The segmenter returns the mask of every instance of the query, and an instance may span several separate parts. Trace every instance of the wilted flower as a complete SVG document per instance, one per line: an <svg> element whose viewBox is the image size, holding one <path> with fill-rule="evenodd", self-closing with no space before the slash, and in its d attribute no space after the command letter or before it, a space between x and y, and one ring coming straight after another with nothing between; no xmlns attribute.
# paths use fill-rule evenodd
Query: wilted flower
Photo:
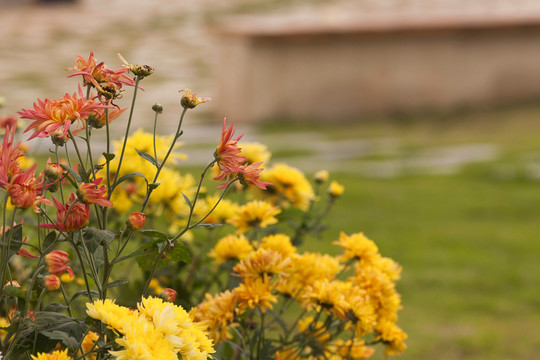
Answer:
<svg viewBox="0 0 540 360"><path fill-rule="evenodd" d="M141 212L135 212L130 214L126 223L127 223L128 227L129 227L134 230L138 230L144 226L145 220L145 214Z"/></svg>
<svg viewBox="0 0 540 360"><path fill-rule="evenodd" d="M67 264L69 261L69 255L65 251L59 250L54 250L45 256L45 261L48 267L48 272L55 275L61 275L66 271L72 278L74 275L73 271Z"/></svg>
<svg viewBox="0 0 540 360"><path fill-rule="evenodd" d="M154 69L148 65L144 65L140 66L135 64L130 64L124 59L120 53L117 53L117 57L121 60L125 67L135 75L142 79L142 78L146 77L150 75L154 72Z"/></svg>
<svg viewBox="0 0 540 360"><path fill-rule="evenodd" d="M181 104L184 108L188 109L192 109L196 107L197 105L211 100L211 98L205 98L197 97L196 94L192 94L190 89L188 88L189 89L179 90L184 92L182 97L181 100Z"/></svg>
<svg viewBox="0 0 540 360"><path fill-rule="evenodd" d="M52 275L45 276L44 281L45 287L50 291L58 290L60 287L60 280L57 275L51 274Z"/></svg>

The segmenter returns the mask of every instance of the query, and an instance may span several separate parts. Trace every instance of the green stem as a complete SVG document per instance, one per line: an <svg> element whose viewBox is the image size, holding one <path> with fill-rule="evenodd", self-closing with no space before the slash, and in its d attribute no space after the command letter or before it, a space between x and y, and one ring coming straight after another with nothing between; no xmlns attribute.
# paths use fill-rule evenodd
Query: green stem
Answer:
<svg viewBox="0 0 540 360"><path fill-rule="evenodd" d="M64 300L66 304L68 313L71 318L73 316L72 313L69 301L68 300L62 282L60 282L60 287Z"/></svg>
<svg viewBox="0 0 540 360"><path fill-rule="evenodd" d="M74 146L79 162L82 169L82 172L84 175L83 181L86 182L88 181L88 177L86 171L80 152L76 141L75 138L72 133L71 130L68 130L68 132Z"/></svg>

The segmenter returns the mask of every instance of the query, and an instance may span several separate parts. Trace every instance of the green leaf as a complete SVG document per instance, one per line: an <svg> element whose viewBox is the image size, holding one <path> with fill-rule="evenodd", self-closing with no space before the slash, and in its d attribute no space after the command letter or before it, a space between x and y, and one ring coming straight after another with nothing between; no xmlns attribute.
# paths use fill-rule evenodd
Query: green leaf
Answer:
<svg viewBox="0 0 540 360"><path fill-rule="evenodd" d="M88 183L89 181L88 174L83 171L83 167L82 166L78 166L78 172L83 181L83 182Z"/></svg>
<svg viewBox="0 0 540 360"><path fill-rule="evenodd" d="M74 294L69 301L70 304L76 299L81 296L85 296L89 298L87 299L90 299L90 297L88 294L87 290L81 290L83 291L79 291ZM91 295L95 298L99 298L99 293L96 291L91 290Z"/></svg>
<svg viewBox="0 0 540 360"><path fill-rule="evenodd" d="M155 168L159 167L159 165L154 157L147 153L139 150L137 149L135 149L139 156L148 161L155 166L157 167Z"/></svg>
<svg viewBox="0 0 540 360"><path fill-rule="evenodd" d="M82 183L83 181L79 174L73 169L70 167L63 164L60 164L61 167L68 172L71 176L76 182L76 183L73 183L72 179L69 177L67 177L70 181L74 187L77 187L77 183Z"/></svg>
<svg viewBox="0 0 540 360"><path fill-rule="evenodd" d="M52 249L52 248L57 237L57 233L54 231L50 231L52 232L49 232L43 241L42 248L43 253L46 254L53 250Z"/></svg>
<svg viewBox="0 0 540 360"><path fill-rule="evenodd" d="M9 229L5 234L6 238L5 237L6 241L9 237L11 237L11 241L9 251L8 259L10 258L19 251L22 245L22 240L23 236L22 229L22 224L19 224Z"/></svg>
<svg viewBox="0 0 540 360"><path fill-rule="evenodd" d="M92 227L86 227L82 232L83 239L87 247L91 253L94 253L97 249L101 247L102 244L107 244L113 241L116 235L111 231L107 230L103 230Z"/></svg>
<svg viewBox="0 0 540 360"><path fill-rule="evenodd" d="M174 247L171 251L167 253L167 259L170 260L178 262L183 262L187 263L191 262L191 255L188 250L188 249L184 244L180 242L176 242Z"/></svg>
<svg viewBox="0 0 540 360"><path fill-rule="evenodd" d="M68 308L66 305L60 303L54 302L56 303L52 303L46 306L44 310L47 311L55 312L60 313L64 311Z"/></svg>
<svg viewBox="0 0 540 360"><path fill-rule="evenodd" d="M54 340L58 340L62 342L62 344L71 350L76 350L79 346L79 341L75 338L71 336L67 333L63 331L55 330L51 331L42 331L41 334L42 334L49 339Z"/></svg>
<svg viewBox="0 0 540 360"><path fill-rule="evenodd" d="M157 239L164 241L168 240L168 239L167 235L163 233L153 229L146 229L144 230L139 230L139 233L145 236Z"/></svg>
<svg viewBox="0 0 540 360"><path fill-rule="evenodd" d="M145 174L143 174L139 172L133 172L129 173L120 177L112 186L113 189L117 186L124 181L134 177L139 177L143 178L147 185L148 183L148 181L144 175Z"/></svg>
<svg viewBox="0 0 540 360"><path fill-rule="evenodd" d="M149 190L153 190L157 188L160 184L161 183L150 183L152 184L148 184L148 186Z"/></svg>
<svg viewBox="0 0 540 360"><path fill-rule="evenodd" d="M202 223L190 227L191 229L200 228L208 228L210 229L224 226L225 224L211 224L213 223L206 224Z"/></svg>
<svg viewBox="0 0 540 360"><path fill-rule="evenodd" d="M156 245L163 241L160 239L155 239L145 244L144 244L138 248L138 249L127 255L121 257L116 260L115 263L134 257L147 256L152 252L153 248L157 251L157 249Z"/></svg>
<svg viewBox="0 0 540 360"><path fill-rule="evenodd" d="M109 288L115 287L127 284L128 282L128 280L122 279L120 279L107 284L104 288L108 289Z"/></svg>
<svg viewBox="0 0 540 360"><path fill-rule="evenodd" d="M108 153L104 152L102 153L107 162L109 162L113 160L114 159L116 155L113 153Z"/></svg>
<svg viewBox="0 0 540 360"><path fill-rule="evenodd" d="M191 210L193 206L189 198L182 192L182 197L183 195L184 199Z"/></svg>

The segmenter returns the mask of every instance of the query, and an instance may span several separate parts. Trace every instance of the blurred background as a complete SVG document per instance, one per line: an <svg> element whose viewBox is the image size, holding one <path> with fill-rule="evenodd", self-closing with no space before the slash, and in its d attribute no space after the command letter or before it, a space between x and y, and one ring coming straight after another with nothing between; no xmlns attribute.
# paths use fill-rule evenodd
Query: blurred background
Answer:
<svg viewBox="0 0 540 360"><path fill-rule="evenodd" d="M207 0L192 1L86 0L0 0L0 96L4 97L3 116L30 107L39 98L57 98L77 90L76 80L65 77L77 54L87 58L91 50L112 69L122 66L115 53L120 52L129 62L152 65L156 72L141 83L146 90L138 94L135 125L149 130L153 123L152 105L158 101L166 108L158 126L161 133L170 133L180 112L178 89L190 88L201 96L214 98L191 113L185 124L184 150L190 157L186 166L196 168L209 161L225 115L236 124L245 141L263 141L273 153L273 161L285 161L309 174L320 169L331 170L333 177L347 187L343 198L331 215L326 240L306 245L311 249L334 252L331 243L342 230L348 233L361 231L378 243L382 254L393 258L405 267L399 287L405 305L398 323L409 335L408 348L402 359L534 359L540 352L540 221L540 2L533 0ZM33 150L45 152L50 144L32 141ZM116 124L112 129L118 139L124 124ZM129 106L129 89L119 106Z"/></svg>

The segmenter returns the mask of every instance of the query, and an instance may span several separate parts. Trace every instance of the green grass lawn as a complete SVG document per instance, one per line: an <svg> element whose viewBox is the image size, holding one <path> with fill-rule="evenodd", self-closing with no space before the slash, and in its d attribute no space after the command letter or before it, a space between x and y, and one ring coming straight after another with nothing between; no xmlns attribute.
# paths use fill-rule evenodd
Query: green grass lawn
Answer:
<svg viewBox="0 0 540 360"><path fill-rule="evenodd" d="M363 136L398 136L412 146L420 147L441 144L449 145L472 142L487 142L501 146L501 158L494 162L471 165L454 175L440 176L404 176L387 179L366 179L347 171L331 175L346 186L346 192L332 211L328 220L331 225L324 238L336 240L340 230L350 233L362 231L377 243L383 255L391 257L403 266L403 276L398 285L404 307L398 323L409 335L407 351L401 359L534 359L540 352L540 182L520 176L498 176L500 166L520 168L523 154L540 150L540 109L533 107L520 107L481 113L461 114L460 119L427 123L418 121L404 125L388 122L353 125L349 128L317 126L331 136ZM336 253L337 249L330 242L313 240L307 247Z"/></svg>

